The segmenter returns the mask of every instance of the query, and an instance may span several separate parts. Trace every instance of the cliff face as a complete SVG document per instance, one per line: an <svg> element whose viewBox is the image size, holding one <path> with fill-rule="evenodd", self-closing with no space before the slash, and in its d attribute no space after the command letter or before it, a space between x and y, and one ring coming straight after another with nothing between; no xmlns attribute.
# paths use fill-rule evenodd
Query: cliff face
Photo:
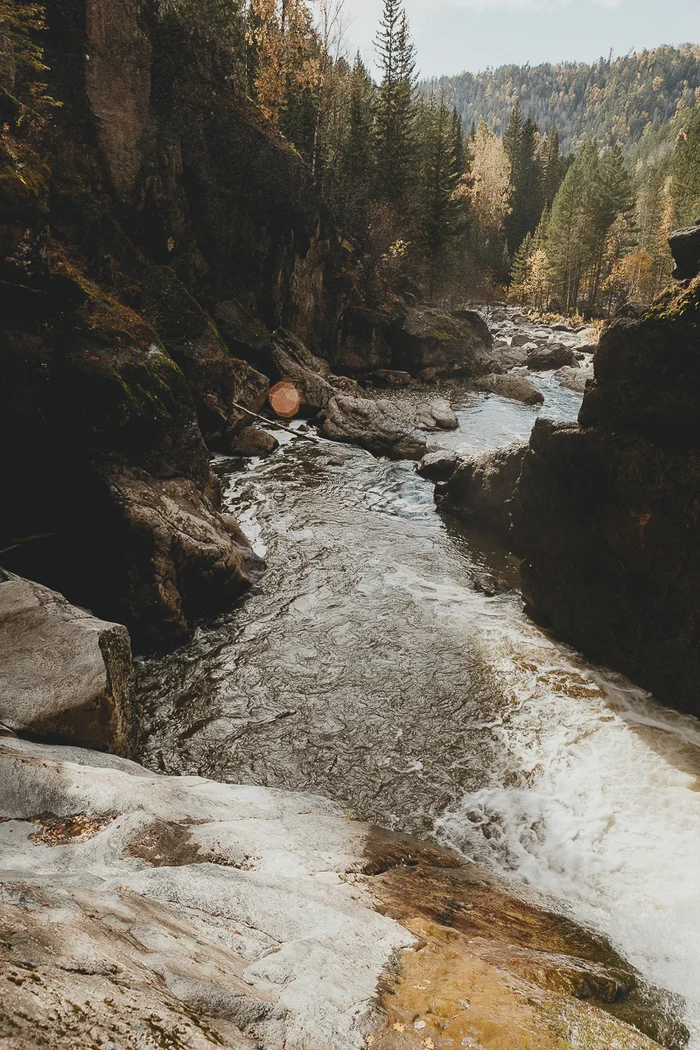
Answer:
<svg viewBox="0 0 700 1050"><path fill-rule="evenodd" d="M700 714L700 362L700 278L665 297L641 320L618 322L604 332L595 361L595 380L587 391L577 425L541 422L536 425L512 505L514 546L523 557L522 578L526 600L533 614L578 648L625 673L673 707Z"/></svg>
<svg viewBox="0 0 700 1050"><path fill-rule="evenodd" d="M4 71L2 86L10 121L0 143L0 437L6 451L0 470L5 505L0 526L2 564L46 583L107 617L128 623L138 645L173 644L187 637L192 617L224 606L247 586L256 561L234 521L221 518L207 448L227 450L246 418L239 404L257 411L266 400L269 380L257 370L269 354L268 329L283 324L316 345L334 337L343 291L343 252L330 217L299 157L233 89L227 56L205 39L187 33L160 4L141 0L52 0L48 5L47 57L52 95L62 103L42 130L29 135L15 117L12 71Z"/></svg>

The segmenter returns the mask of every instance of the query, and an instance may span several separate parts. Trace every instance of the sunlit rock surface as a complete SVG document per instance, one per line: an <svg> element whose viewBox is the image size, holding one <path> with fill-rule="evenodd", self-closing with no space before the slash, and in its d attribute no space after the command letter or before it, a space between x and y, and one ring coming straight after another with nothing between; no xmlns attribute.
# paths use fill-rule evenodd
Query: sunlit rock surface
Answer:
<svg viewBox="0 0 700 1050"><path fill-rule="evenodd" d="M250 1047L327 1048L473 1045L502 1050L579 1048L583 1050L652 1050L654 1036L669 1046L681 1046L683 1033L667 1025L654 996L644 1006L633 971L605 945L570 922L507 894L490 876L447 851L353 821L336 806L317 797L262 788L224 785L194 777L160 777L129 761L72 748L47 747L7 738L0 741L0 953L3 958L0 1037L11 1050L89 1046ZM612 1016L617 1011L640 1029Z"/></svg>

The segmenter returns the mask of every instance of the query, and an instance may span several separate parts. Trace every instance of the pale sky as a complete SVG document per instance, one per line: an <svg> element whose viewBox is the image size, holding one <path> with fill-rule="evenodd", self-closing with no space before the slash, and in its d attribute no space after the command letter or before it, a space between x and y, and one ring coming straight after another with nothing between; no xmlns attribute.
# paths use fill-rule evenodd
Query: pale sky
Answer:
<svg viewBox="0 0 700 1050"><path fill-rule="evenodd" d="M591 62L612 50L618 55L664 44L700 43L700 0L406 0L406 7L418 52L420 76L476 71L509 63L534 65L547 61L577 60ZM373 64L374 54L372 43L382 8L382 0L346 0L349 23L347 38L350 52L359 47L368 64Z"/></svg>

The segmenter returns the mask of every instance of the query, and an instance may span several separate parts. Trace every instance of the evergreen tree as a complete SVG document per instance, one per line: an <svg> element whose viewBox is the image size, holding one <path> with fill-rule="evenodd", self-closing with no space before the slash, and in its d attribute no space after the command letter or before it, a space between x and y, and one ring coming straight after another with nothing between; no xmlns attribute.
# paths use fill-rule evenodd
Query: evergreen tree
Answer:
<svg viewBox="0 0 700 1050"><path fill-rule="evenodd" d="M337 199L341 215L353 236L363 238L369 221L369 209L374 167L374 144L373 131L374 85L358 51L350 78L350 90L346 124L346 131L342 146Z"/></svg>
<svg viewBox="0 0 700 1050"><path fill-rule="evenodd" d="M454 168L455 174L459 177L465 173L467 166L467 148L465 144L462 122L456 109L452 109L452 133L454 156ZM442 92L440 97L444 97L444 92Z"/></svg>
<svg viewBox="0 0 700 1050"><path fill-rule="evenodd" d="M542 185L543 180L538 153L539 130L529 116L523 123L519 102L513 110L504 139L504 148L510 161L511 169L510 183L511 187L510 212L505 221L506 240L511 254L515 254L528 233L533 233L540 218L544 204Z"/></svg>
<svg viewBox="0 0 700 1050"><path fill-rule="evenodd" d="M563 178L559 133L556 125L553 121L547 138L543 161L542 194L545 206L551 208Z"/></svg>
<svg viewBox="0 0 700 1050"><path fill-rule="evenodd" d="M376 183L377 196L381 200L396 204L403 199L414 178L416 141L414 94L415 90L415 50L410 39L408 22L400 0L384 0L384 8L376 43L377 52L382 71L382 79L378 94L376 110L376 150L377 154Z"/></svg>
<svg viewBox="0 0 700 1050"><path fill-rule="evenodd" d="M519 98L511 112L510 119L503 140L504 149L511 166L511 174L514 179L515 172L518 162L523 126L521 107Z"/></svg>
<svg viewBox="0 0 700 1050"><path fill-rule="evenodd" d="M455 196L455 190L459 176L456 170L454 123L443 91L437 103L432 95L423 117L423 159L420 192L421 200L420 223L420 235L428 265L430 295L434 292L438 269L446 264L446 253L459 231L460 205Z"/></svg>
<svg viewBox="0 0 700 1050"><path fill-rule="evenodd" d="M681 134L672 162L672 193L675 209L675 221L680 226L688 225L700 218L700 104L694 108L688 127Z"/></svg>

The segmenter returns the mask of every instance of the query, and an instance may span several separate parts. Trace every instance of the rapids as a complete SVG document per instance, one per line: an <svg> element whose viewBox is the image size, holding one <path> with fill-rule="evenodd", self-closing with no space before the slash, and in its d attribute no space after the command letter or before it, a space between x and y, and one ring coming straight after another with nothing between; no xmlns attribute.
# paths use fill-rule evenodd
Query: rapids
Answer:
<svg viewBox="0 0 700 1050"><path fill-rule="evenodd" d="M662 707L622 677L590 663L537 628L522 612L515 560L434 510L432 485L418 477L412 464L379 461L361 450L317 440L297 440L278 432L283 448L267 462L218 460L226 501L269 564L260 589L229 615L200 628L190 646L174 654L141 662L143 721L142 761L158 770L287 788L312 789L341 801L357 816L417 834L432 835L512 880L525 881L550 898L550 905L605 933L648 980L678 995L695 1050L700 1039L700 723ZM454 384L449 390L462 429L437 436L435 444L474 452L527 438L538 411ZM581 399L547 374L536 377L547 398L542 413L554 419L575 419ZM414 391L392 393L395 398L419 397Z"/></svg>

